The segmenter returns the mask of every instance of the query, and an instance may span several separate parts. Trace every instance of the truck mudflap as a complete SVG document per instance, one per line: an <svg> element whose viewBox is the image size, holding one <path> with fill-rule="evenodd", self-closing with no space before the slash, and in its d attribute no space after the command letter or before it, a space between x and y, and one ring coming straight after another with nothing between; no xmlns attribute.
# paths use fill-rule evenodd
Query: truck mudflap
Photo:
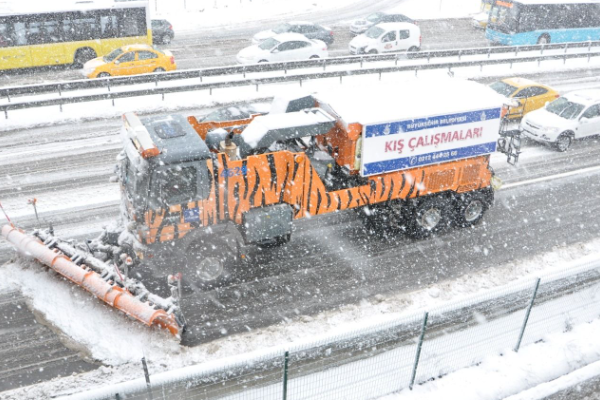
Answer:
<svg viewBox="0 0 600 400"><path fill-rule="evenodd" d="M35 259L102 300L108 305L117 309L148 326L155 326L167 330L173 335L179 338L185 329L185 320L179 309L177 295L165 299L149 292L142 283L123 275L117 266L103 262L90 254L81 252L66 242L61 241L49 232L43 231L35 231L32 236L11 225L3 225L2 234L21 254ZM170 284L176 280L171 277Z"/></svg>

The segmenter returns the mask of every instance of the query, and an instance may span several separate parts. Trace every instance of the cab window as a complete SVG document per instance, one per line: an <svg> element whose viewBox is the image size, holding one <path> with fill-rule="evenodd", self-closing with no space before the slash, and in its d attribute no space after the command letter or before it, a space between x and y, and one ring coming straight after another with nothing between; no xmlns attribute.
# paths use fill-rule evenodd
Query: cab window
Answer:
<svg viewBox="0 0 600 400"><path fill-rule="evenodd" d="M387 33L382 37L382 42L391 42L396 40L397 34L396 36L396 31L392 31Z"/></svg>
<svg viewBox="0 0 600 400"><path fill-rule="evenodd" d="M540 87L532 87L530 88L531 94L531 96L538 96L546 94L548 91L547 89Z"/></svg>
<svg viewBox="0 0 600 400"><path fill-rule="evenodd" d="M138 53L138 60L145 60L154 59L158 58L158 55L152 52L148 51L141 51L139 52Z"/></svg>
<svg viewBox="0 0 600 400"><path fill-rule="evenodd" d="M129 52L122 55L122 56L118 58L118 60L120 63L125 62L130 62L135 60L135 53L133 52Z"/></svg>
<svg viewBox="0 0 600 400"><path fill-rule="evenodd" d="M196 168L192 167L180 167L176 167L157 172L158 183L161 203L168 206L190 202L196 198L197 192L197 179Z"/></svg>
<svg viewBox="0 0 600 400"><path fill-rule="evenodd" d="M408 30L402 30L400 31L399 32L399 39L402 40L410 38L410 31Z"/></svg>
<svg viewBox="0 0 600 400"><path fill-rule="evenodd" d="M583 113L582 118L586 118L590 119L597 118L600 116L600 109L598 105L594 105L590 107Z"/></svg>

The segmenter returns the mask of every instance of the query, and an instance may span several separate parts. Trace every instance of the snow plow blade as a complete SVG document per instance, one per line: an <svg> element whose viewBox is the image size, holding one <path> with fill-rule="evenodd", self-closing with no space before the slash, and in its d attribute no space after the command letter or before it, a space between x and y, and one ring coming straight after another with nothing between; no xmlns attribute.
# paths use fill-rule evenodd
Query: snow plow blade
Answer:
<svg viewBox="0 0 600 400"><path fill-rule="evenodd" d="M147 301L143 301L132 293L126 288L120 286L112 279L104 277L85 264L78 265L70 258L57 249L51 249L37 237L26 234L21 230L10 225L3 225L2 234L21 254L34 258L69 280L83 288L111 306L116 308L131 317L149 326L156 326L167 330L173 335L179 337L182 332L182 328L173 314L159 308ZM141 287L147 293L142 285L137 284L137 288Z"/></svg>

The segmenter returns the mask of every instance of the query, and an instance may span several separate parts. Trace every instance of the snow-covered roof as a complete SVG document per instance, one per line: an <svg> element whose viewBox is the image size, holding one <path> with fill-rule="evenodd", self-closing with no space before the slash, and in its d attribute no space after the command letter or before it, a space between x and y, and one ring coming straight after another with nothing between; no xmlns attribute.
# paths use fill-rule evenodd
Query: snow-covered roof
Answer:
<svg viewBox="0 0 600 400"><path fill-rule="evenodd" d="M315 94L317 99L330 105L335 112L339 114L346 123L359 123L363 125L412 119L436 115L441 115L501 107L506 99L486 86L473 81L451 78L434 79L428 78L415 78L404 82L392 83L375 83L367 85L354 85L346 83L334 90Z"/></svg>
<svg viewBox="0 0 600 400"><path fill-rule="evenodd" d="M93 0L87 1L65 0L59 1L37 0L29 0L25 2L14 2L3 4L0 10L0 15L13 15L20 14L43 13L65 11L80 11L108 8L125 8L146 6L148 2L142 0L136 1Z"/></svg>
<svg viewBox="0 0 600 400"><path fill-rule="evenodd" d="M568 99L584 105L589 105L600 102L600 89L585 89L583 90L578 90L570 92L564 95Z"/></svg>
<svg viewBox="0 0 600 400"><path fill-rule="evenodd" d="M553 4L576 4L587 3L600 4L598 0L587 1L585 0L517 0L512 3L518 3L530 5Z"/></svg>
<svg viewBox="0 0 600 400"><path fill-rule="evenodd" d="M293 41L301 41L313 43L314 42L310 39L309 39L303 35L298 33L281 33L283 34L278 34L273 36L273 40L274 39L280 42Z"/></svg>

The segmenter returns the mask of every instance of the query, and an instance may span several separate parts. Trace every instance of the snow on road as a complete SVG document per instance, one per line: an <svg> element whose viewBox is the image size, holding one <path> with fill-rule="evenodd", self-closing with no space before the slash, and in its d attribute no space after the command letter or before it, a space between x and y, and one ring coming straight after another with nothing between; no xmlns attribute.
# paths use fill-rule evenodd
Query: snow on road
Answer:
<svg viewBox="0 0 600 400"><path fill-rule="evenodd" d="M567 268L569 262L600 253L600 239L589 243L554 249L547 253L529 259L471 273L453 281L441 282L407 294L380 296L311 317L300 316L295 320L241 334L234 335L192 348L181 347L167 333L149 329L129 320L116 310L111 309L87 293L35 264L24 263L3 265L0 269L0 282L18 287L45 319L88 350L89 355L105 364L104 368L74 377L68 377L2 393L4 399L33 399L90 388L140 377L139 361L143 355L149 361L152 374L250 352L310 339L318 340L324 336L352 331L358 326L364 327L385 322L419 310L424 310L522 279ZM505 376L510 379L519 356L494 359L484 373L489 374L497 367L496 380L501 384ZM555 361L573 366L570 356L575 356L580 351L572 346L558 354ZM440 397L444 390L455 390L442 386L441 380L422 386L422 393L435 392ZM528 372L530 383L542 383L543 370L537 378ZM529 359L525 359L522 370L533 369ZM518 387L525 388L522 376ZM468 369L479 375L479 369ZM580 343L581 351L585 350L584 344ZM568 339L557 339L559 344ZM586 334L581 340L591 338ZM595 360L578 358L590 362Z"/></svg>

